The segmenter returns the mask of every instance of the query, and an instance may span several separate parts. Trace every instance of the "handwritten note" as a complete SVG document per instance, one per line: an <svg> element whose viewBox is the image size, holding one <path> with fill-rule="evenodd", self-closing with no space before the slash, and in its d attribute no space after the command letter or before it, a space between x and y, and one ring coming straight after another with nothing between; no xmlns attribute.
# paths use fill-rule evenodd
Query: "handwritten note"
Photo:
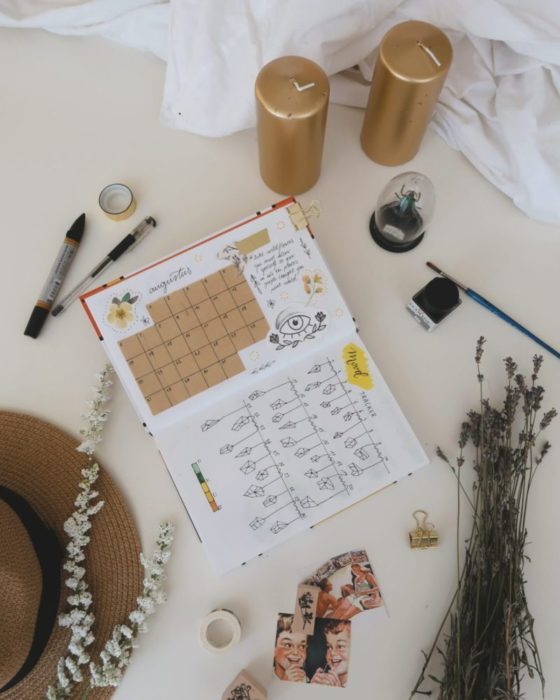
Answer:
<svg viewBox="0 0 560 700"><path fill-rule="evenodd" d="M258 282L265 292L271 293L297 280L304 268L297 257L296 239L291 239L276 243L265 251L261 251L252 256L252 261L254 265L254 274Z"/></svg>

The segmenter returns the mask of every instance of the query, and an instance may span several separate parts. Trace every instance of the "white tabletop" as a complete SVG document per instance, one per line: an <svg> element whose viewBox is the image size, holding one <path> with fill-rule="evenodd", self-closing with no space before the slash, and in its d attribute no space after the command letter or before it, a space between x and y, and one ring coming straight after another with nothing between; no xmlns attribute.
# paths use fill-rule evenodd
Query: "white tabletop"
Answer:
<svg viewBox="0 0 560 700"><path fill-rule="evenodd" d="M498 400L505 380L500 359L510 354L527 370L537 345L468 299L434 334L425 333L404 310L409 298L432 277L423 263L430 258L499 305L554 346L560 346L558 318L560 235L555 227L531 221L455 152L429 131L415 160L395 170L374 164L361 151L359 140L363 111L330 106L322 178L300 201L320 200L322 213L312 226L324 254L357 319L361 334L430 458L430 464L415 475L358 504L221 580L214 575L150 437L144 432L118 382L114 390L113 413L98 455L124 492L137 523L144 548L150 552L160 520L170 518L177 527L167 586L170 600L156 614L115 697L215 700L243 666L268 687L271 700L334 697L406 700L422 664L421 649L428 649L455 588L455 484L447 466L434 455L437 444L453 455L463 413L476 405L477 387L473 357L477 336L488 338L485 360L486 390ZM154 215L159 227L146 241L114 266L109 277L131 270L225 226L281 198L264 185L258 174L256 133L253 129L217 141L163 128L157 120L166 66L155 57L95 39L60 38L40 32L0 30L0 184L2 217L0 287L3 306L1 406L37 415L75 434L94 374L106 360L79 304L47 323L37 341L23 336L23 328L66 229L83 210L87 217L86 235L66 283L69 289L143 216ZM382 585L390 616L381 620L362 615L355 620L349 685L343 692L271 680L276 613L293 611L296 584L330 556L365 546ZM560 550L557 544L560 424L558 420L548 433L554 448L533 486L528 522L527 589L547 682L547 698L560 698L560 608L556 602L560 575ZM426 173L436 185L436 218L420 248L403 255L389 254L372 243L366 226L380 189L392 175L408 169ZM243 629L242 643L221 657L211 656L197 645L199 620L215 607L230 607L240 618ZM102 186L117 181L128 183L137 195L138 213L128 222L108 222L96 204ZM428 510L442 540L438 550L410 551L407 533L412 527L411 512L420 507ZM559 403L560 363L548 354L541 376L548 393L546 404ZM540 698L537 684L526 684L527 700Z"/></svg>

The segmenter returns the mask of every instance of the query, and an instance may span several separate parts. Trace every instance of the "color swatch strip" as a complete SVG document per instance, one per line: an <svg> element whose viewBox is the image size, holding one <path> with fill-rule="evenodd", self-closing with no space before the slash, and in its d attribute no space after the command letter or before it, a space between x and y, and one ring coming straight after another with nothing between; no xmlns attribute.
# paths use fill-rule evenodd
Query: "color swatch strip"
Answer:
<svg viewBox="0 0 560 700"><path fill-rule="evenodd" d="M212 493L197 463L196 462L191 465L194 472L211 507L214 512L218 511L220 508L216 502Z"/></svg>

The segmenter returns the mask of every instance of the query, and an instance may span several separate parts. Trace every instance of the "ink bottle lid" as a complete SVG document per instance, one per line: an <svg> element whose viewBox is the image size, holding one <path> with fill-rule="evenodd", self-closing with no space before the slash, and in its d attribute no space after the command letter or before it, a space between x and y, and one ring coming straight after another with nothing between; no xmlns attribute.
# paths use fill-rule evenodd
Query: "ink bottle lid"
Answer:
<svg viewBox="0 0 560 700"><path fill-rule="evenodd" d="M422 291L422 297L424 308L429 314L435 318L445 316L459 304L459 291L457 285L452 281L443 277L436 277L427 284Z"/></svg>

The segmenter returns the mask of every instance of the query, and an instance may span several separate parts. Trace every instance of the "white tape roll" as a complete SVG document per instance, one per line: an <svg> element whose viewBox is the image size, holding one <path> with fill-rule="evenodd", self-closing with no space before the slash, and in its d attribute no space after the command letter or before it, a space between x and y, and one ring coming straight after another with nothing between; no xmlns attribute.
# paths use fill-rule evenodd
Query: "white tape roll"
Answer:
<svg viewBox="0 0 560 700"><path fill-rule="evenodd" d="M233 612L225 609L220 609L210 612L202 622L200 628L200 642L202 647L206 650L213 653L223 653L238 643L241 637L241 625L239 620Z"/></svg>

